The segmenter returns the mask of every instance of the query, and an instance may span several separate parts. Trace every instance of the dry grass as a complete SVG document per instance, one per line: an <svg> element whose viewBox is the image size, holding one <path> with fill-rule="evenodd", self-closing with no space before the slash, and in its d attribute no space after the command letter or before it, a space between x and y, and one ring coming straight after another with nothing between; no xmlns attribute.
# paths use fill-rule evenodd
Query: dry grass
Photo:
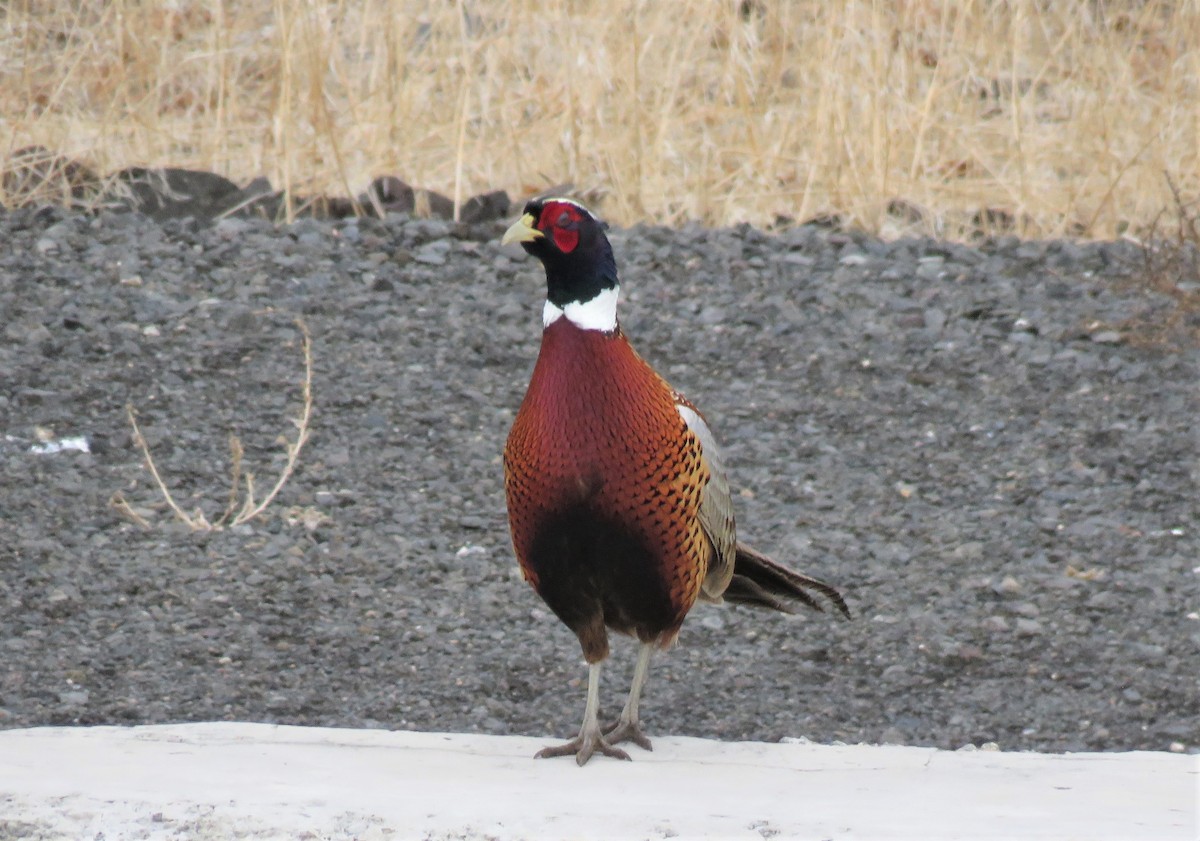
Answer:
<svg viewBox="0 0 1200 841"><path fill-rule="evenodd" d="M1167 180L1176 204L1171 210L1164 209L1162 216L1154 221L1140 245L1140 263L1129 267L1127 281L1157 293L1165 303L1157 309L1137 315L1119 326L1129 341L1144 346L1170 347L1182 342L1200 344L1200 198L1186 203L1173 183ZM1171 218L1175 223L1165 229L1159 225L1162 218Z"/></svg>
<svg viewBox="0 0 1200 841"><path fill-rule="evenodd" d="M604 211L616 221L770 222L779 214L801 219L828 212L885 235L912 229L952 237L967 236L981 210L991 220L1013 220L1020 235L1106 237L1147 232L1163 210L1175 207L1164 172L1188 203L1200 194L1200 8L1196 1L882 0L727 0L682 4L645 0L426 3L413 0L177 0L56 3L14 0L0 7L0 156L35 143L84 160L103 172L126 165L179 165L210 169L242 182L261 174L295 190L354 194L375 174L392 173L460 199L492 187L520 194L563 180L605 195Z"/></svg>
<svg viewBox="0 0 1200 841"><path fill-rule="evenodd" d="M300 453L310 434L309 429L313 408L312 381L313 366L310 333L304 321L298 318L295 323L303 335L302 350L306 372L302 386L302 410L293 422L297 430L295 440L280 436L285 449L286 461L270 490L260 500L256 496L254 474L246 470L243 461L244 449L237 435L230 435L230 485L226 507L216 519L210 519L200 507L188 512L176 501L159 469L138 423L136 411L132 405L126 407L134 444L141 450L144 462L163 501L176 519L193 531L211 531L244 524L262 515L275 499L294 472ZM144 528L151 529L151 523L118 491L112 496L111 503L116 510ZM320 514L307 513L293 507L285 514L288 521L319 522Z"/></svg>

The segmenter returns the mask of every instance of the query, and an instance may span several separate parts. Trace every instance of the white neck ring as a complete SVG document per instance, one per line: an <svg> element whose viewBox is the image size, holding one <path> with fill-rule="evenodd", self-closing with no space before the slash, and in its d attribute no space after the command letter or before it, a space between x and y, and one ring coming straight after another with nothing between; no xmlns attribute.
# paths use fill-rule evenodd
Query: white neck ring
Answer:
<svg viewBox="0 0 1200 841"><path fill-rule="evenodd" d="M617 326L616 310L619 294L619 286L603 290L591 299L583 302L571 302L561 308L547 300L543 310L543 326L548 327L564 315L573 324L582 329L612 332Z"/></svg>

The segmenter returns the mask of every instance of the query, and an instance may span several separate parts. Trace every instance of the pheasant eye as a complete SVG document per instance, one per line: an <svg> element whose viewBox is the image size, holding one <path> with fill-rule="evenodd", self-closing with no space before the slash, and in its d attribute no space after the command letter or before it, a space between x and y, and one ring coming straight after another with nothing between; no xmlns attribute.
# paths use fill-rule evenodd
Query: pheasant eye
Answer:
<svg viewBox="0 0 1200 841"><path fill-rule="evenodd" d="M560 214L557 220L556 225L559 227L566 227L571 223L572 219L571 215L565 210L560 213Z"/></svg>

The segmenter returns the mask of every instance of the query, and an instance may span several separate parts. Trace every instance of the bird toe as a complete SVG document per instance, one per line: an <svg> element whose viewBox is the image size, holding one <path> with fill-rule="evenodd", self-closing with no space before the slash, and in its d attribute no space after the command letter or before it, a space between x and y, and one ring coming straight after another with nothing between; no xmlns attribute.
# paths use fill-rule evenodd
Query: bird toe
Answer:
<svg viewBox="0 0 1200 841"><path fill-rule="evenodd" d="M604 733L604 737L611 746L625 741L631 742L648 752L653 750L651 742L637 722L619 721Z"/></svg>
<svg viewBox="0 0 1200 841"><path fill-rule="evenodd" d="M577 737L563 744L546 747L536 753L534 758L550 758L566 756L574 756L579 767L585 765L594 754L598 753L611 758L626 761L631 761L631 757L624 750L615 747L597 731L596 733Z"/></svg>

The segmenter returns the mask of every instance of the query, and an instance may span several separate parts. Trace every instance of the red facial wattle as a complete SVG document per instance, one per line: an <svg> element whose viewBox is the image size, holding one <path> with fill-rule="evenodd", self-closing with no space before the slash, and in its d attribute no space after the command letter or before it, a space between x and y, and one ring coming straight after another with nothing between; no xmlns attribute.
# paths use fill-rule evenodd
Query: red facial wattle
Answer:
<svg viewBox="0 0 1200 841"><path fill-rule="evenodd" d="M578 245L579 237L578 227L583 216L577 207L563 202L549 202L544 206L536 227L549 234L561 253L571 253Z"/></svg>
<svg viewBox="0 0 1200 841"><path fill-rule="evenodd" d="M561 252L566 253L573 251L578 244L579 238L579 234L577 229L556 227L552 228L552 235L555 243Z"/></svg>

